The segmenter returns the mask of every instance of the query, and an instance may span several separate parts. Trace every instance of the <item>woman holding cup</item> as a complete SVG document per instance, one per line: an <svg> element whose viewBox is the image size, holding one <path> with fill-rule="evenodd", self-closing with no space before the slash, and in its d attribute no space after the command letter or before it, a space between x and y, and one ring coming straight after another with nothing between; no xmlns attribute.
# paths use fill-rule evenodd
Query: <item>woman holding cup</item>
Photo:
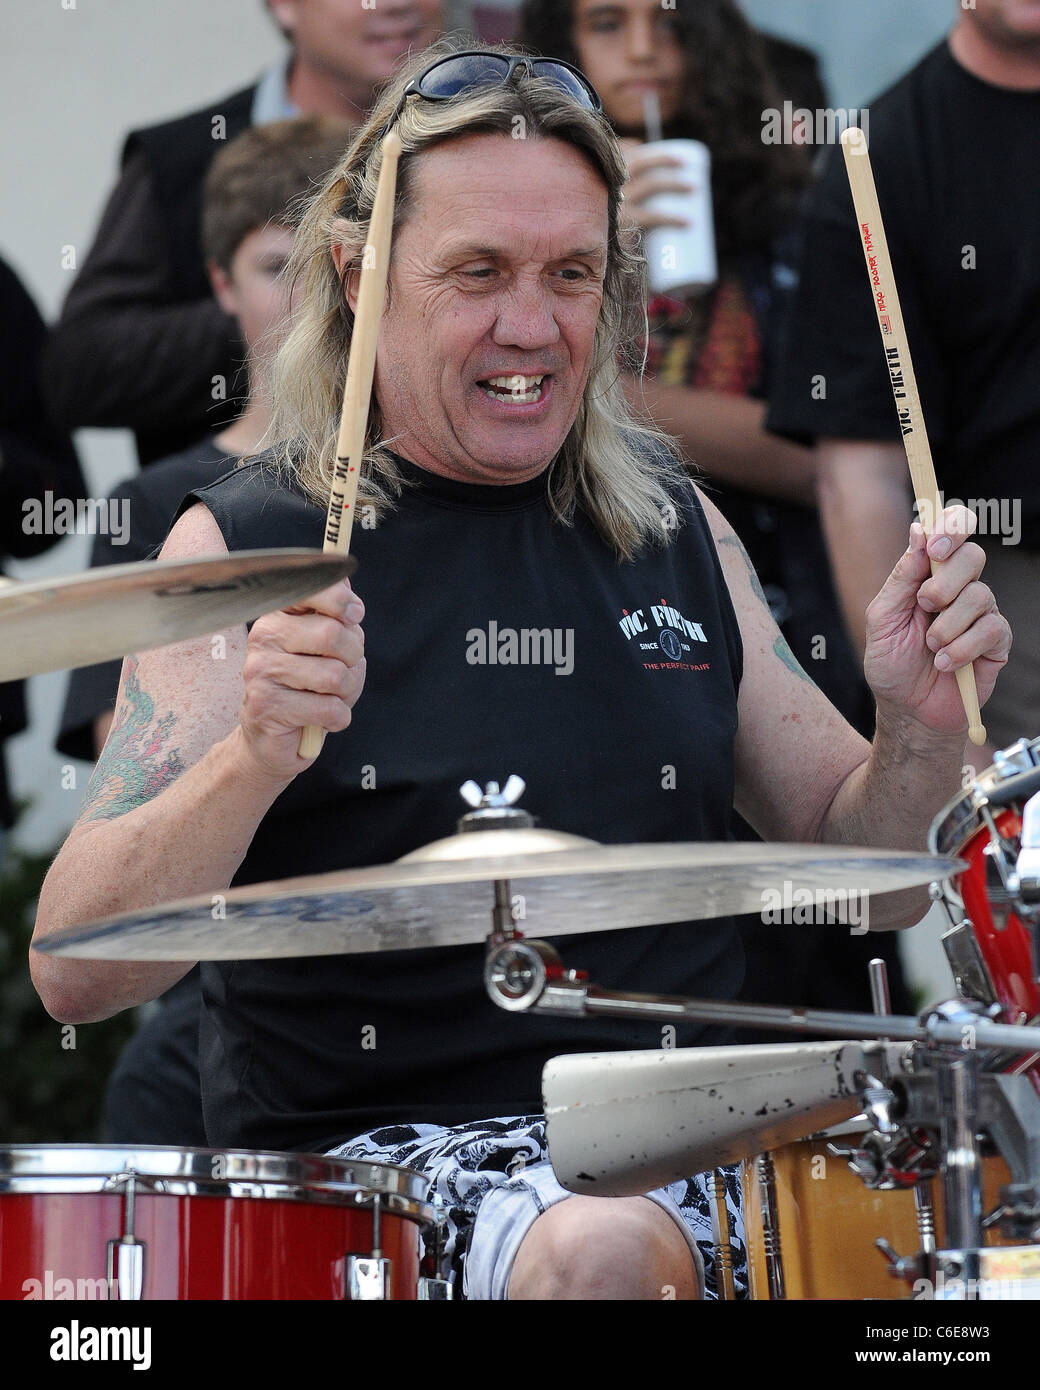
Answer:
<svg viewBox="0 0 1040 1390"><path fill-rule="evenodd" d="M675 8L665 8L659 0L527 0L520 10L520 40L535 50L575 62L592 81L624 146L631 170L625 205L629 218L644 234L651 291L648 375L631 383L633 399L683 442L687 454L714 482L750 494L816 506L811 451L764 433L761 392L774 324L772 270L810 169L805 147L764 144L762 110L781 103L768 70L763 42L730 0L675 0ZM717 500L759 562L734 503L747 502L724 493ZM632 365L641 363L641 344Z"/></svg>

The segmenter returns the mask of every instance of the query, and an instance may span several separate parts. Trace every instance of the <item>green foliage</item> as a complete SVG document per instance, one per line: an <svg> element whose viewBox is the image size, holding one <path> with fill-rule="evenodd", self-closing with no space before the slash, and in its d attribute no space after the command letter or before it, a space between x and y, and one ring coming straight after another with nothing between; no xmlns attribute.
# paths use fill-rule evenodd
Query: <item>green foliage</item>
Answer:
<svg viewBox="0 0 1040 1390"><path fill-rule="evenodd" d="M134 1031L136 1020L132 1011L102 1023L64 1027L46 1013L30 980L28 953L39 891L54 854L26 854L8 841L0 894L0 1143L98 1142L101 1138L102 1099L109 1074L122 1047Z"/></svg>

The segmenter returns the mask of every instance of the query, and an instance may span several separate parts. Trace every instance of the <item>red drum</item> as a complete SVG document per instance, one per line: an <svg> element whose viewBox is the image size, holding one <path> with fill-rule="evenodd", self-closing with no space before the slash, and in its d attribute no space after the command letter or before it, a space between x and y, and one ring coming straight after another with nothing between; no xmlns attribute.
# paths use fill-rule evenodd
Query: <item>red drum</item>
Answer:
<svg viewBox="0 0 1040 1390"><path fill-rule="evenodd" d="M307 1154L53 1145L36 1147L0 1147L0 1299L311 1300L377 1297L411 1300L418 1298L421 1230L434 1222L423 1175L408 1169Z"/></svg>
<svg viewBox="0 0 1040 1390"><path fill-rule="evenodd" d="M942 810L931 826L928 843L933 853L961 857L969 866L944 892L953 927L944 940L961 993L986 1003L1000 1002L1004 1022L1017 1023L1040 1016L1040 991L1035 980L1029 931L1016 913L1014 896L1007 886L1019 852L1024 802L1040 788L1040 740L1022 741L998 754L994 765L965 783L965 791ZM968 921L958 924L961 906Z"/></svg>

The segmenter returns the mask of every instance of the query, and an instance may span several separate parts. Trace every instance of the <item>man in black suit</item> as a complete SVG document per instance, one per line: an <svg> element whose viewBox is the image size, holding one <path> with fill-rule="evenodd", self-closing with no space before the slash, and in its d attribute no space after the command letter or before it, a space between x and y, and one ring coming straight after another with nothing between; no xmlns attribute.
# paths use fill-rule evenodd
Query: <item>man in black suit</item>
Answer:
<svg viewBox="0 0 1040 1390"><path fill-rule="evenodd" d="M202 182L212 157L246 127L301 114L325 114L360 122L378 90L408 51L423 49L438 36L442 0L381 0L377 8L365 8L355 0L267 0L268 9L291 44L290 52L253 85L186 116L131 132L124 145L119 179L105 209L94 242L71 289L45 354L42 385L52 412L65 427L100 426L130 428L135 432L141 465L183 450L203 433L227 426L241 411L246 390L244 351L235 321L222 310L211 293L198 238Z"/></svg>
<svg viewBox="0 0 1040 1390"><path fill-rule="evenodd" d="M0 335L0 558L29 559L51 548L60 537L30 524L32 505L52 493L55 498L74 499L82 494L84 486L77 455L70 439L49 422L38 393L37 366L46 328L36 306L14 269L0 258L0 312L5 331ZM15 812L8 790L2 750L3 743L26 728L25 686L23 681L0 682L0 862L5 831L14 824Z"/></svg>

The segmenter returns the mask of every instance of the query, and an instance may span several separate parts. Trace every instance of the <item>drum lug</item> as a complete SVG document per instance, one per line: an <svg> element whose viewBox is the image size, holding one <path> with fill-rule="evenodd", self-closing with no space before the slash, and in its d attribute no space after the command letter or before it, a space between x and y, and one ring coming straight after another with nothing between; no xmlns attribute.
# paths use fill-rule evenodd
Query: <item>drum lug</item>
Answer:
<svg viewBox="0 0 1040 1390"><path fill-rule="evenodd" d="M733 1268L732 1236L726 1202L725 1178L719 1169L714 1169L708 1177L707 1190L711 1212L713 1254L716 1272L717 1294L719 1301L733 1301L735 1297L735 1286Z"/></svg>
<svg viewBox="0 0 1040 1390"><path fill-rule="evenodd" d="M983 850L989 869L987 876L988 893L992 900L999 903L1002 897L1005 921L1000 926L1006 925L1007 900L1015 896L1010 884L1015 871L1017 846L1015 841L1003 836L990 808L990 801L980 794L976 802L979 815L989 833L989 842Z"/></svg>
<svg viewBox="0 0 1040 1390"><path fill-rule="evenodd" d="M1005 846L992 842L984 847L983 854L986 863L985 884L986 897L989 904L994 930L1004 932L1009 924L1009 914L1013 906L1017 890L1014 886L1013 857Z"/></svg>
<svg viewBox="0 0 1040 1390"><path fill-rule="evenodd" d="M943 934L941 940L959 995L975 1000L988 1007L997 1003L996 995L985 964L971 920L966 917Z"/></svg>
<svg viewBox="0 0 1040 1390"><path fill-rule="evenodd" d="M771 1154L767 1152L756 1156L754 1172L762 1213L762 1233L769 1299L773 1301L785 1301L787 1296L780 1228L775 1166Z"/></svg>
<svg viewBox="0 0 1040 1390"><path fill-rule="evenodd" d="M391 1283L392 1261L385 1257L349 1255L346 1262L346 1301L389 1301L391 1297Z"/></svg>
<svg viewBox="0 0 1040 1390"><path fill-rule="evenodd" d="M108 1241L107 1278L110 1292L109 1297L124 1301L139 1301L143 1299L145 1245L131 1236L124 1236L118 1240Z"/></svg>
<svg viewBox="0 0 1040 1390"><path fill-rule="evenodd" d="M373 1249L369 1255L349 1254L346 1259L345 1276L345 1301L391 1301L391 1287L392 1261L381 1253L382 1199L378 1192L371 1201Z"/></svg>
<svg viewBox="0 0 1040 1390"><path fill-rule="evenodd" d="M110 1297L123 1301L138 1301L143 1300L145 1244L135 1237L135 1213L138 1176L134 1168L129 1168L113 1180L113 1185L125 1185L124 1208L124 1233L119 1239L109 1241L107 1247L107 1275Z"/></svg>
<svg viewBox="0 0 1040 1390"><path fill-rule="evenodd" d="M451 1283L445 1279L423 1276L418 1279L418 1301L450 1301L454 1297Z"/></svg>

